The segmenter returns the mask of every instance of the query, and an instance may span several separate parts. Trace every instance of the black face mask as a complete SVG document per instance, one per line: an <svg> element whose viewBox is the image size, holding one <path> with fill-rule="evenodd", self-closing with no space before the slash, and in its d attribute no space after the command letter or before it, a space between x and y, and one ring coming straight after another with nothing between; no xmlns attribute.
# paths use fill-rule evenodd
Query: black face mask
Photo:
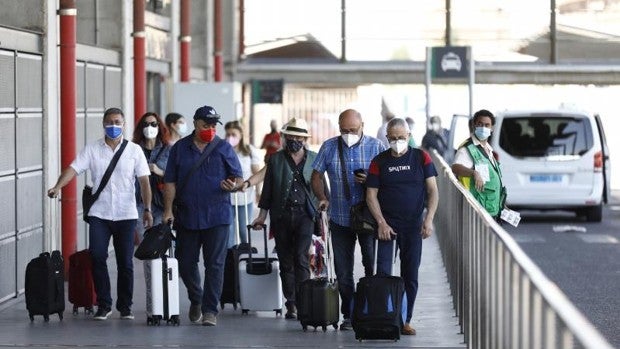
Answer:
<svg viewBox="0 0 620 349"><path fill-rule="evenodd" d="M291 153L295 153L299 151L303 146L303 141L295 140L291 139L287 139L286 142L286 149Z"/></svg>

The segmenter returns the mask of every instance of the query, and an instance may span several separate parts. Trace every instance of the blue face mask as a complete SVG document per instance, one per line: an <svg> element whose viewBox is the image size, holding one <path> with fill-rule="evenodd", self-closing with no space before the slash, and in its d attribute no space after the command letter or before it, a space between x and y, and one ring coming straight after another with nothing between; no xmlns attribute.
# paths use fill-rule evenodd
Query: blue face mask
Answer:
<svg viewBox="0 0 620 349"><path fill-rule="evenodd" d="M484 127L476 127L474 133L477 138L482 141L486 140L491 134L491 129Z"/></svg>
<svg viewBox="0 0 620 349"><path fill-rule="evenodd" d="M105 134L107 137L111 139L115 139L119 137L122 133L122 126L114 125L109 125L105 126Z"/></svg>

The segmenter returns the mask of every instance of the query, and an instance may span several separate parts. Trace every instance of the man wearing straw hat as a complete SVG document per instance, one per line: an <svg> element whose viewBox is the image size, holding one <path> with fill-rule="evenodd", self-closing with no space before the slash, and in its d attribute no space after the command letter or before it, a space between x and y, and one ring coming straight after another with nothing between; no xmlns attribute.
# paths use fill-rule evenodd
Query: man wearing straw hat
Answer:
<svg viewBox="0 0 620 349"><path fill-rule="evenodd" d="M282 282L287 311L285 315L286 319L296 319L297 314L296 305L296 291L299 285L310 277L309 260L308 250L311 243L318 201L310 188L310 183L312 171L312 164L317 154L305 148L309 136L308 126L305 120L293 117L283 128L281 132L284 136L285 143L283 149L275 153L270 157L266 171L261 198L258 206L260 210L259 216L253 221L252 225L257 226L264 224L269 211L271 224L271 229L274 235L277 254L280 264L280 275Z"/></svg>

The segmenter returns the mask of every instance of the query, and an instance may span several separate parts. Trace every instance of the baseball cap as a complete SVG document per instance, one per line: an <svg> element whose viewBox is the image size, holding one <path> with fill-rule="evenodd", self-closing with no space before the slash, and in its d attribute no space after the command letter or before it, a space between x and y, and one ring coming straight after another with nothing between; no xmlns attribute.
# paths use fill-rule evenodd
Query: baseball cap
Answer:
<svg viewBox="0 0 620 349"><path fill-rule="evenodd" d="M206 106L199 107L196 111L193 118L195 120L202 120L209 124L213 124L217 123L222 124L220 120L220 116L214 108L210 106Z"/></svg>

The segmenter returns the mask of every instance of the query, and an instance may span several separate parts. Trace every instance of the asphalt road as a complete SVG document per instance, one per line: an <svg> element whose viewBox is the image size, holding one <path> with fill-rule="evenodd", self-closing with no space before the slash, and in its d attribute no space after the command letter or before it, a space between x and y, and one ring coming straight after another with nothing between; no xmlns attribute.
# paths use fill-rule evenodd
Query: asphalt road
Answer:
<svg viewBox="0 0 620 349"><path fill-rule="evenodd" d="M588 223L582 218L577 218L574 213L559 211L536 212L521 210L522 218L520 225L516 228L505 224L504 228L511 234L524 250L549 278L558 285L575 305L614 346L620 349L620 192L615 190L613 200L604 210L602 223ZM554 227L570 226L578 229L555 233Z"/></svg>

